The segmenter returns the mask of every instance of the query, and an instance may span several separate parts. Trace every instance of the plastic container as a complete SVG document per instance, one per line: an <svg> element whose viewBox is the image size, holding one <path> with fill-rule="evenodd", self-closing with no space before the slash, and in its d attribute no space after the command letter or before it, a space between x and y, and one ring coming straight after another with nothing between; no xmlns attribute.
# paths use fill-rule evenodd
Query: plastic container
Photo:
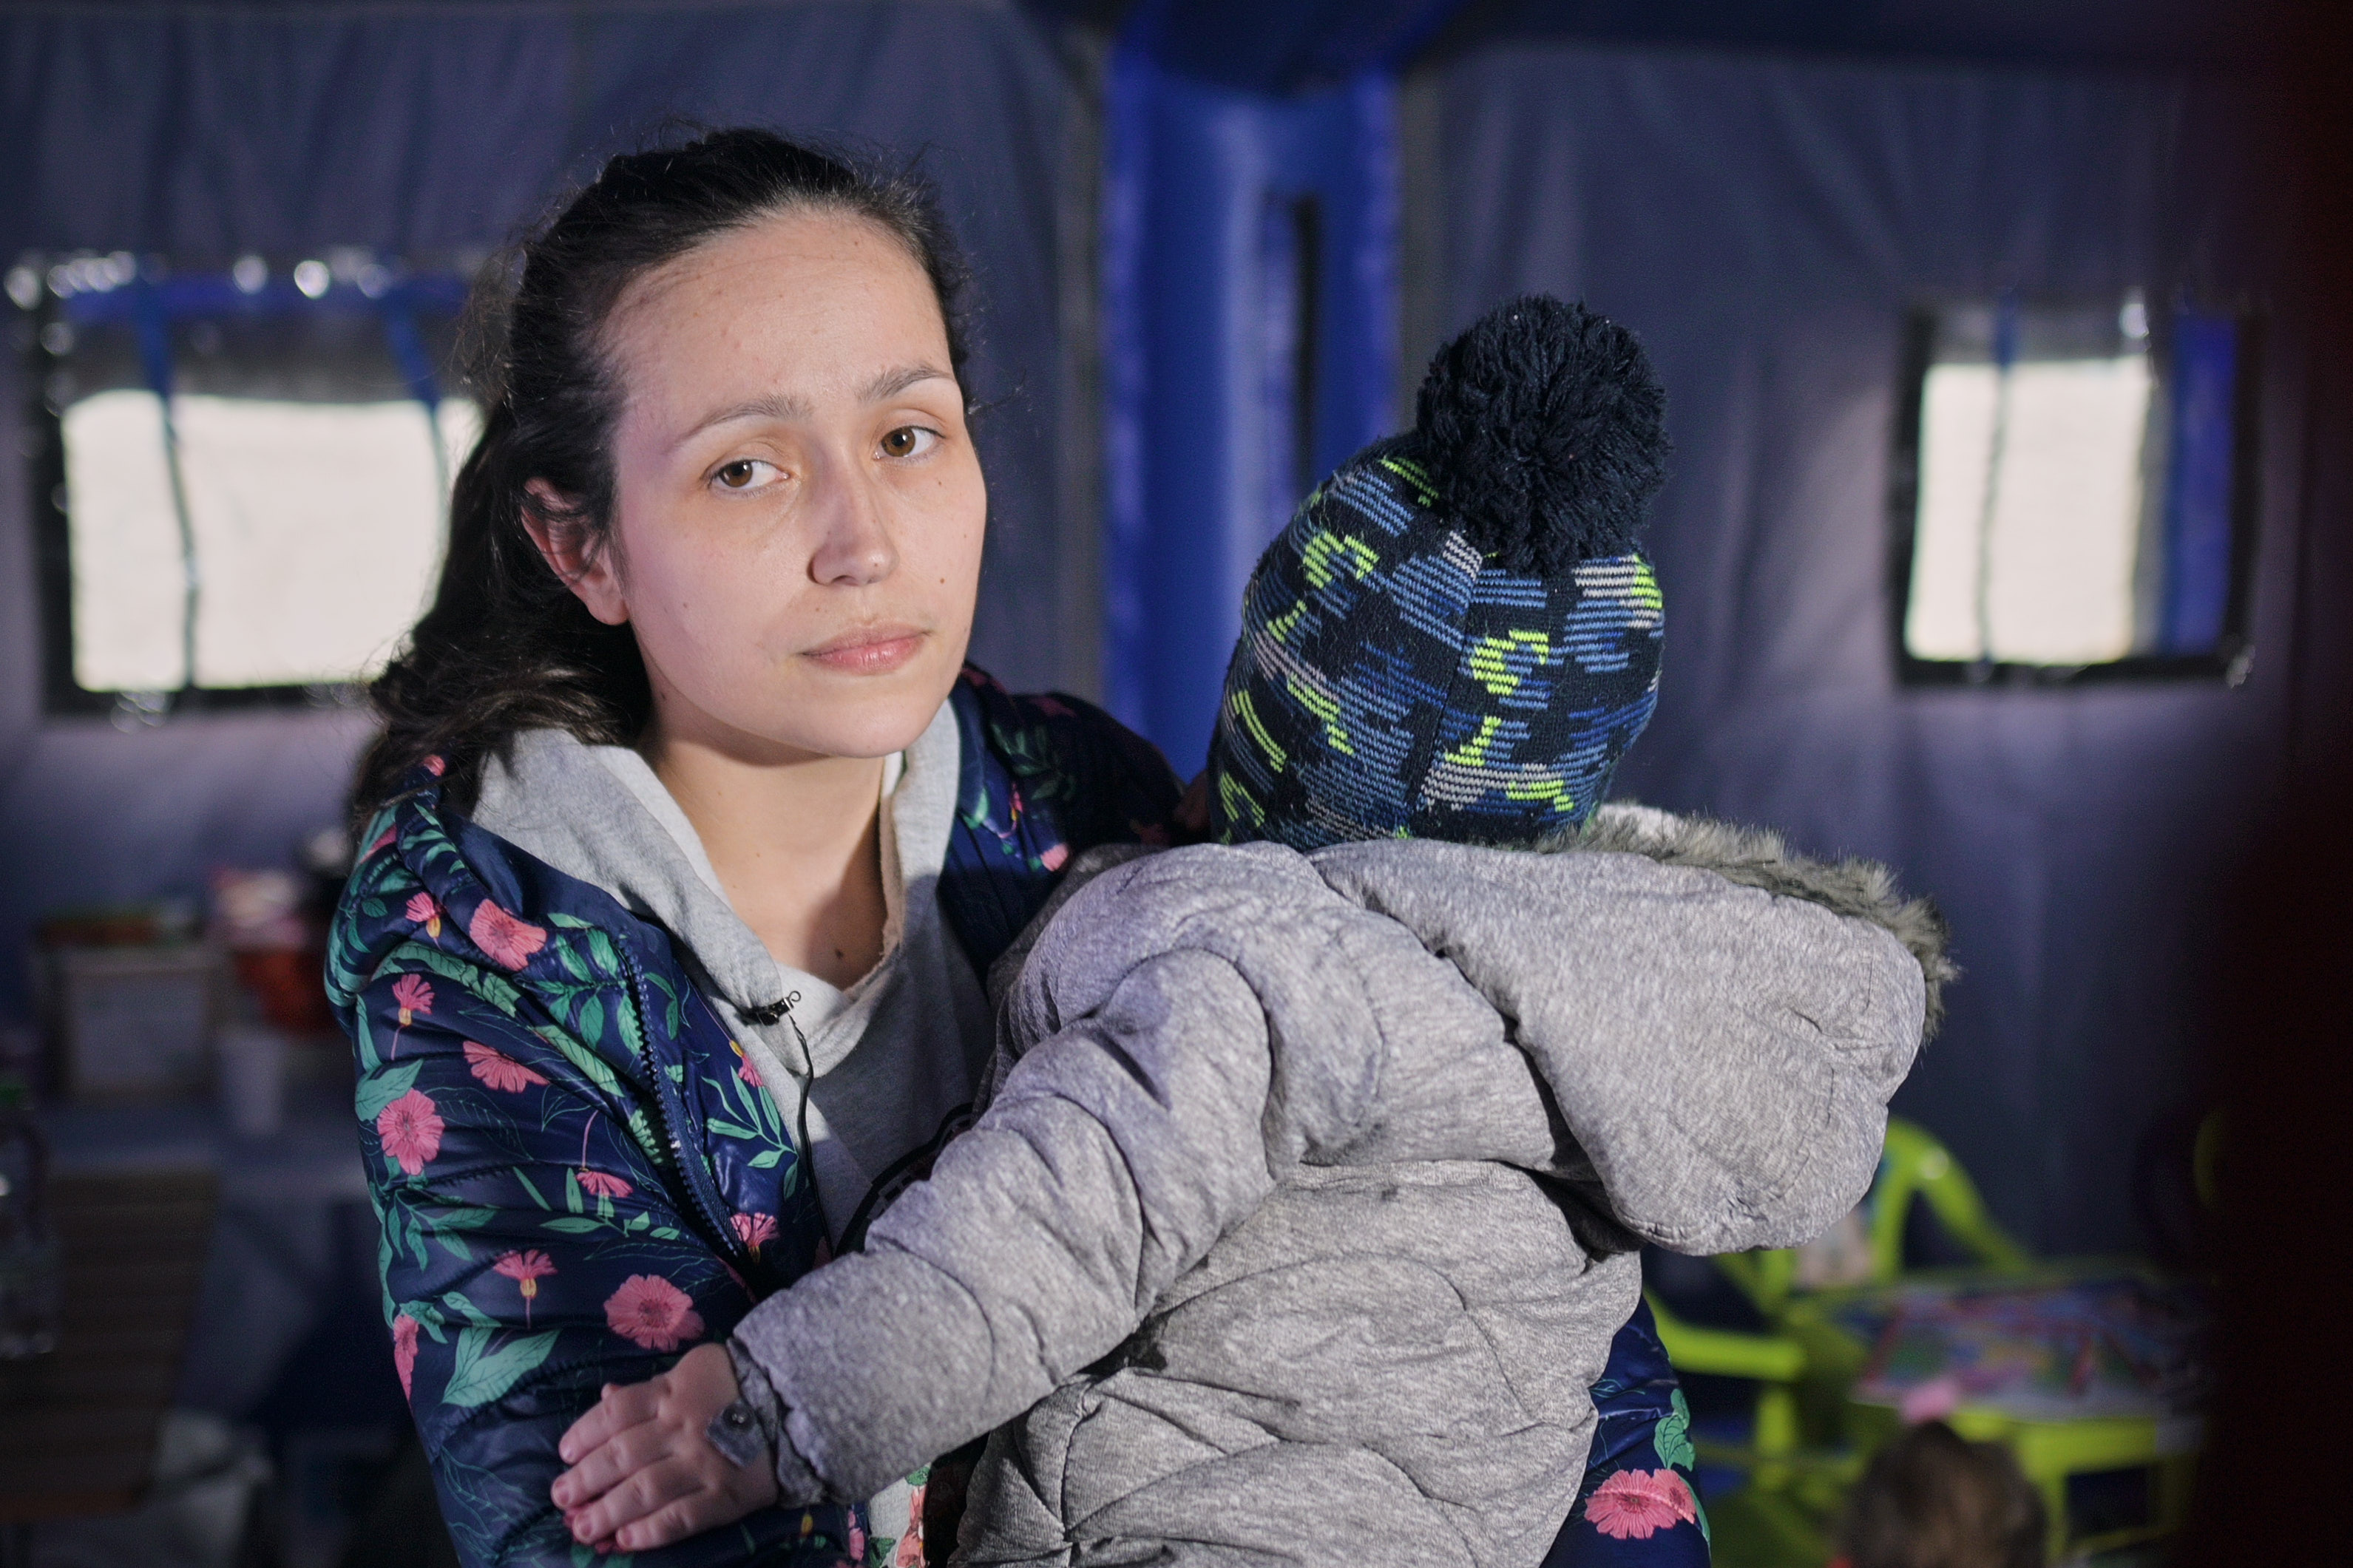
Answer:
<svg viewBox="0 0 2353 1568"><path fill-rule="evenodd" d="M61 1268L59 1251L47 1207L48 1150L32 1118L29 1090L21 1079L0 1077L0 1362L26 1362L56 1347L61 1308Z"/></svg>

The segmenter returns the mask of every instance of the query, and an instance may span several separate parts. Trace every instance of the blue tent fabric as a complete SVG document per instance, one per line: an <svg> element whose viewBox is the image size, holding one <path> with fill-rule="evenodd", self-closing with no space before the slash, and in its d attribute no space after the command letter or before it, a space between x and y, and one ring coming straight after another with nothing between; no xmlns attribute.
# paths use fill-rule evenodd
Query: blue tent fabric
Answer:
<svg viewBox="0 0 2353 1568"><path fill-rule="evenodd" d="M2000 291L2113 298L2126 287L2224 297L2253 284L2259 215L2238 208L2203 90L2161 76L1882 65L1504 41L1461 53L1436 70L1435 207L1423 215L1441 257L1433 329L1457 331L1495 302L1529 289L1581 299L1641 332L1667 384L1677 457L1651 534L1670 623L1659 714L1618 775L1619 794L1786 828L1800 846L1883 858L1946 908L1965 971L1949 1022L1896 1103L1948 1138L2005 1221L2054 1250L2136 1246L2131 1188L2139 1139L2188 1086L2205 883L2239 844L2281 754L2289 701L2296 375L2275 365L2267 384L2267 507L2255 599L2256 675L2237 690L2212 680L2059 690L1904 689L1895 682L1887 502L1905 316L1922 301Z"/></svg>
<svg viewBox="0 0 2353 1568"><path fill-rule="evenodd" d="M1287 99L1249 93L1175 74L1132 44L1113 58L1103 240L1106 354L1105 696L1112 712L1160 744L1185 776L1202 767L1250 571L1314 479L1391 427L1398 293L1394 82L1370 72L1340 88ZM1292 241L1292 203L1314 202L1319 241L1308 254ZM1313 369L1301 387L1293 354L1303 337ZM1300 267L1316 276L1302 289Z"/></svg>
<svg viewBox="0 0 2353 1568"><path fill-rule="evenodd" d="M793 0L767 5L448 3L199 5L25 5L0 13L0 266L30 250L158 253L184 268L219 268L248 250L282 261L343 244L433 260L489 251L547 208L562 191L673 115L707 123L750 121L827 136L893 162L915 158L934 179L975 275L976 429L990 481L991 527L973 657L1018 689L1097 689L1093 586L1066 563L1091 557L1095 520L1065 502L1062 418L1071 345L1058 221L1071 139L1091 110L1050 30L1020 6L987 0ZM302 835L334 823L363 725L349 715L290 712L191 716L139 734L40 714L39 628L26 486L0 485L0 942L15 951L34 921L61 905L201 893L211 864L283 864ZM23 965L0 964L0 1022L28 1014ZM0 398L26 406L20 351L0 357Z"/></svg>

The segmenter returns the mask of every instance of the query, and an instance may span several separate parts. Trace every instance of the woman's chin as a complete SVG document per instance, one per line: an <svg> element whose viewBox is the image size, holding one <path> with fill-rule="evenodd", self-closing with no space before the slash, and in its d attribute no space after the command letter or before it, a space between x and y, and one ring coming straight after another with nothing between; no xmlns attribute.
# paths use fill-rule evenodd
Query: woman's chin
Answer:
<svg viewBox="0 0 2353 1568"><path fill-rule="evenodd" d="M797 683L793 698L765 716L758 730L775 742L802 751L839 757L879 758L906 750L930 725L951 689L957 670L927 668L934 661L922 658L884 673L849 677L829 674Z"/></svg>

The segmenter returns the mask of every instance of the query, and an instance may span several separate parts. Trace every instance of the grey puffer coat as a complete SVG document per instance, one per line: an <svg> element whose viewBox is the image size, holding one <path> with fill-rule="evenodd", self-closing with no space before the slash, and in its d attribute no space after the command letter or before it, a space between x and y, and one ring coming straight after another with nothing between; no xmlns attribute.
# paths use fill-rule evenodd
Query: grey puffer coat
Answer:
<svg viewBox="0 0 2353 1568"><path fill-rule="evenodd" d="M981 1563L1259 1563L1535 1565L1574 1501L1595 1420L1588 1391L1639 1295L1638 1240L1694 1254L1794 1244L1820 1233L1861 1199L1878 1161L1887 1100L1910 1067L1945 967L1933 913L1897 900L1875 868L1799 862L1772 839L1620 807L1559 855L1410 841L1343 845L1305 857L1274 845L1169 850L1103 870L1052 913L1000 1005L1006 1075L987 1113L872 1226L866 1245L755 1309L733 1341L783 1407L777 1471L787 1499L859 1496L1001 1423L976 1475L956 1561Z"/></svg>

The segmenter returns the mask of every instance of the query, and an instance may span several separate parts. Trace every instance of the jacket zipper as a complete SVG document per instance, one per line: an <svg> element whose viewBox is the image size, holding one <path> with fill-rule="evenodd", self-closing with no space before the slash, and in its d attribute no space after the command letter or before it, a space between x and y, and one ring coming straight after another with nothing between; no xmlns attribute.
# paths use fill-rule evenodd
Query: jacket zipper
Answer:
<svg viewBox="0 0 2353 1568"><path fill-rule="evenodd" d="M637 1016L638 1038L637 1056L652 1087L658 1131L671 1152L672 1161L712 1237L726 1254L752 1262L748 1250L718 1209L715 1188L706 1194L707 1173L698 1169L683 1147L678 1128L683 1117L682 1101L674 1112L670 1099L675 1090L659 1065L654 1061L651 1047L649 1020L651 1016L637 957L627 943L615 943L623 963L629 999Z"/></svg>

